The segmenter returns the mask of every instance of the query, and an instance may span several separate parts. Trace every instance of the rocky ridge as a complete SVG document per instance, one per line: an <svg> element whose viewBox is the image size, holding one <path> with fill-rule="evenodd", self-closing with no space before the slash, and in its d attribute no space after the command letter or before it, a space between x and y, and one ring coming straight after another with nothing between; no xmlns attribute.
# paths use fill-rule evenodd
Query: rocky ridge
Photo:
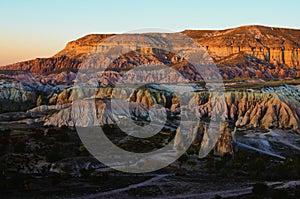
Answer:
<svg viewBox="0 0 300 199"><path fill-rule="evenodd" d="M300 45L299 34L300 36L300 30L259 26L245 26L236 28L224 30L188 30L181 32L198 42L209 54L215 61L224 79L241 78L279 78L300 77L300 57L299 53ZM49 73L56 73L77 71L80 67L82 62L93 49L106 39L114 35L100 34L94 34L85 36L77 40L68 43L65 48L53 57L44 59L37 59L5 66L1 69L10 70L27 70L47 77ZM137 65L153 63L160 63L172 65L177 65L179 71L184 71L183 68L193 70L187 63L184 63L175 56L171 54L167 54L168 59L165 61L158 56L161 52L150 51L143 53L143 56L135 57L135 61L131 59L127 60L121 59L112 66L115 68L125 68L129 66L127 61L133 62L133 65ZM52 76L57 81L67 81L58 76ZM192 78L194 81L199 79ZM149 52L152 56L148 56Z"/></svg>
<svg viewBox="0 0 300 199"><path fill-rule="evenodd" d="M291 129L298 130L300 125L300 113L298 108L300 96L299 90L291 86L280 86L271 92L259 91L254 92L246 91L228 91L223 94L225 98L210 98L211 94L206 91L192 93L186 98L190 100L185 106L191 109L197 104L199 107L199 118L210 118L213 111L220 115L224 120L232 122L238 127L246 126L250 127L267 129L272 128ZM98 90L94 96L97 100L96 106L99 110L97 112L100 119L106 104L109 103L110 98L126 101L130 101L140 107L134 111L134 116L138 118L142 115L147 115L147 110L155 104L160 104L175 115L180 113L180 103L177 96L167 91L161 91L153 89L142 90L144 89L136 90L127 88L116 90L104 88ZM73 124L69 106L68 110L64 109L49 118L46 123L48 125L60 126ZM65 90L59 96L58 103L71 103L75 93L70 89L68 94ZM102 121L108 121L115 122L123 115L125 107L120 106L118 112L120 116L112 116L112 114L108 114L111 118L102 119ZM95 103L83 100L81 106L86 107L79 110L85 111L89 111L90 103ZM69 121L64 120L66 114ZM84 114L79 111L78 114ZM94 123L95 121L90 122Z"/></svg>

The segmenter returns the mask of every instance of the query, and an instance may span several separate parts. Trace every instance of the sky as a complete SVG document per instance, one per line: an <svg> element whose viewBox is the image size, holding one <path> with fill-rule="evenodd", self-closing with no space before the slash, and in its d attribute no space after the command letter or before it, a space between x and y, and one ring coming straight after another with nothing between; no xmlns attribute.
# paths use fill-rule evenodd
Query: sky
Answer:
<svg viewBox="0 0 300 199"><path fill-rule="evenodd" d="M296 0L243 0L209 0L205 1L197 0L109 0L102 1L98 0L4 0L0 0L0 23L1 27L0 36L0 65L4 65L21 61L32 59L39 57L50 57L65 47L66 43L88 34L95 33L124 33L139 29L155 28L166 29L172 31L181 31L187 29L223 29L253 24L282 27L295 28L300 29L300 1Z"/></svg>

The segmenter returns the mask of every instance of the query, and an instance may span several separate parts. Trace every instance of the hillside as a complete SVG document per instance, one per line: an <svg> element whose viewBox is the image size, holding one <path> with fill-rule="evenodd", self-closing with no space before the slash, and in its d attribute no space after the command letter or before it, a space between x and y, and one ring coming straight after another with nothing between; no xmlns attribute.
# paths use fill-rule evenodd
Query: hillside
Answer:
<svg viewBox="0 0 300 199"><path fill-rule="evenodd" d="M200 44L205 49L214 60L220 70L224 79L243 78L289 78L300 77L300 30L292 29L267 27L263 26L253 26L255 25L222 30L185 30L182 33L192 38ZM65 48L52 57L27 61L1 67L6 70L25 70L42 75L47 75L54 72L59 73L63 71L78 71L83 60L88 54L92 50L103 41L113 35L109 34L90 34L68 43ZM155 56L148 58L155 63L162 61ZM127 64L125 59L116 67L121 68ZM142 58L136 61L136 65L144 64ZM184 68L185 63L182 63L180 68ZM171 64L178 64L176 61Z"/></svg>

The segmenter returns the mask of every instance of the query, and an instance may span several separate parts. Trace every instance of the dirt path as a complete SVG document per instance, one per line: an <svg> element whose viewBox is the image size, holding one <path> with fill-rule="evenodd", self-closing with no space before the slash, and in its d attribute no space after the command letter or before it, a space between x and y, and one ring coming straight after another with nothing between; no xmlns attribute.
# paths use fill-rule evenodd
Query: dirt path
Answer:
<svg viewBox="0 0 300 199"><path fill-rule="evenodd" d="M184 194L172 196L169 196L157 197L154 199L178 199L187 198L191 199L193 198L214 199L215 197L215 195L219 195L225 198L228 197L239 196L251 193L252 191L252 187L248 187L246 188L238 189L222 191L216 191L204 193L196 194Z"/></svg>
<svg viewBox="0 0 300 199"><path fill-rule="evenodd" d="M198 198L205 199L214 199L215 197L215 195L219 195L223 198L234 197L240 196L252 193L253 186L249 186L244 188L228 190L217 191L213 191L204 193L194 194L183 194L170 196L166 196L156 197L152 199L180 199L187 198L191 199L195 198L200 199ZM285 188L293 186L297 186L300 185L300 181L292 181L288 182L284 182L286 183L280 182L271 182L265 183L270 187L274 187L275 189L278 188L278 189Z"/></svg>
<svg viewBox="0 0 300 199"><path fill-rule="evenodd" d="M214 199L215 195L219 195L224 198L241 196L244 195L252 193L253 186L248 185L248 187L236 189L226 190L212 191L203 193L181 194L168 196L164 194L160 196L152 198L153 199L178 199L191 198L189 199L197 198L210 199ZM117 189L109 191L86 195L87 196L81 196L73 198L74 199L94 199L106 197L112 197L116 194L120 194L125 191L136 188L150 185L155 182L167 176L171 176L168 174L162 174L155 176L152 178L143 182L127 186L127 187ZM280 189L290 187L296 186L300 185L300 181L290 181L288 182L267 182L266 184L270 187L272 187L276 189Z"/></svg>
<svg viewBox="0 0 300 199"><path fill-rule="evenodd" d="M269 134L273 136L270 139L269 137L270 141L277 142L284 144L293 148L299 151L300 151L300 147L295 144L295 141L298 141L299 139L298 135L297 137L290 135L292 136L288 136L289 134L282 133L281 131L277 130L270 130Z"/></svg>

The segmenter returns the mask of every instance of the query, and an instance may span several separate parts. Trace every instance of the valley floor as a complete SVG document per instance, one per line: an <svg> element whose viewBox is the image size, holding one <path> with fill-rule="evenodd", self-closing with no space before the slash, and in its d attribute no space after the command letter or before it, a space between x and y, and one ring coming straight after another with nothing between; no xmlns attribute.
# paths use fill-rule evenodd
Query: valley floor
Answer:
<svg viewBox="0 0 300 199"><path fill-rule="evenodd" d="M293 146L300 138L298 134L281 130L273 130L269 133L252 130L240 130L238 140L248 139L248 144L264 147L272 147L272 151L287 157L285 161L254 152L240 149L233 159L226 156L222 158L215 157L211 154L206 158L198 160L197 149L191 147L185 157L180 159L167 167L156 172L141 174L130 174L116 171L106 167L90 156L79 140L75 131L67 128L49 128L37 130L13 130L5 137L2 131L1 144L6 139L5 153L1 155L1 176L0 180L1 194L5 198L129 198L188 198L245 197L253 194L253 187L258 183L264 182L272 190L276 188L283 190L293 189L299 186L300 174L300 161L299 150ZM86 167L86 163L95 165L96 169ZM262 140L271 142L268 144L261 145ZM278 134L284 135L279 140ZM253 197L259 197L256 193ZM22 145L22 140L26 145ZM76 170L78 166L82 168Z"/></svg>

